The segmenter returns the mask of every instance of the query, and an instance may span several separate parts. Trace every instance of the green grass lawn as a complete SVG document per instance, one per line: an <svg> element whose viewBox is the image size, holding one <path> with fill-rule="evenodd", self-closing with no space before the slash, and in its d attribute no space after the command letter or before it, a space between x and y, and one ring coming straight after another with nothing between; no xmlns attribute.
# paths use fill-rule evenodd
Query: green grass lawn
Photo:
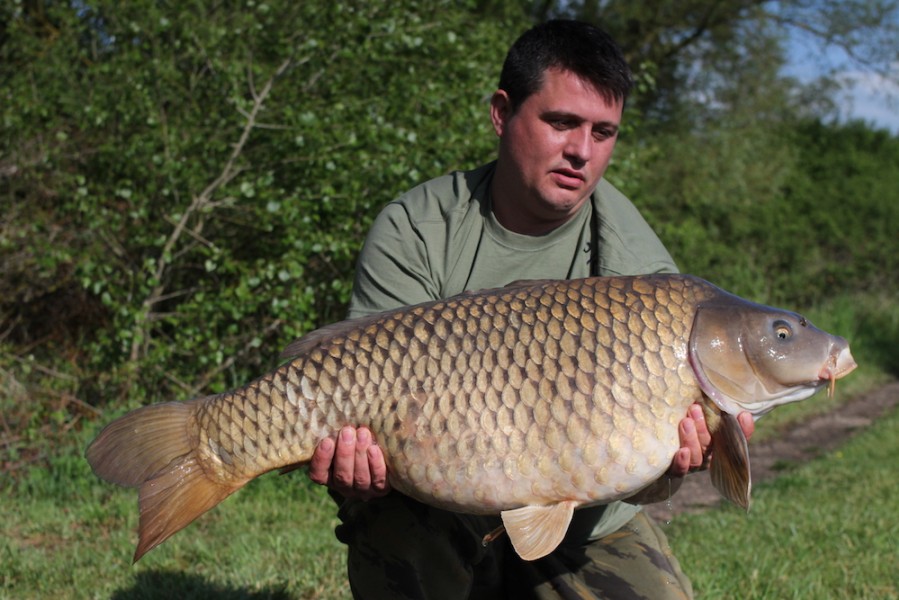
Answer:
<svg viewBox="0 0 899 600"><path fill-rule="evenodd" d="M336 521L334 505L322 489L312 485L300 471L284 477L274 474L260 478L131 566L136 538L137 516L136 491L119 489L97 481L81 459L72 458L56 461L51 471L36 471L14 492L8 490L0 496L0 598L51 598L58 600L73 598L169 599L176 598L272 599L277 598L347 598L344 551L332 534Z"/></svg>
<svg viewBox="0 0 899 600"><path fill-rule="evenodd" d="M35 471L13 491L8 488L0 498L0 597L7 598L253 598L347 598L343 550L333 537L334 508L322 489L312 486L301 472L286 476L268 475L256 481L133 565L129 564L136 539L136 493L97 482L82 459L73 456L55 459L51 469ZM899 413L893 413L831 455L789 472L771 484L757 486L750 514L726 506L699 515L679 516L666 527L676 552L695 585L699 598L896 598L899 548L899 503L896 458L899 454Z"/></svg>
<svg viewBox="0 0 899 600"><path fill-rule="evenodd" d="M783 599L899 599L899 467L899 412L895 411L830 455L800 467L753 490L753 505L749 515L735 508L724 507L701 514L676 517L667 529L675 553L692 579L699 598Z"/></svg>

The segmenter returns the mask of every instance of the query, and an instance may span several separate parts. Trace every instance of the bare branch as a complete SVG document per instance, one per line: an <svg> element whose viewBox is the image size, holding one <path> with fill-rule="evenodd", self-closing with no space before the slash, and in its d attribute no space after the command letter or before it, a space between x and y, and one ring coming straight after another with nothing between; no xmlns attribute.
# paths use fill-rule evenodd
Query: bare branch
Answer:
<svg viewBox="0 0 899 600"><path fill-rule="evenodd" d="M200 215L197 225L193 229L193 233L198 236L204 221L202 210L210 205L212 198L216 191L234 179L242 170L237 163L256 124L258 116L271 92L274 82L292 65L293 59L288 57L280 65L258 93L254 93L254 104L248 115L240 136L222 170L199 194L193 197L189 206L181 215L164 245L158 261L154 277L157 283L142 305L141 317L136 324L137 329L144 329L155 306L165 294L164 278L171 263L171 252L187 229L189 221L196 215ZM142 347L147 344L146 335L148 331L136 331L130 349L130 358L133 362L140 356Z"/></svg>
<svg viewBox="0 0 899 600"><path fill-rule="evenodd" d="M187 234L196 240L200 244L214 251L218 250L215 244L209 240L199 235L199 233L192 230L187 230ZM221 202L210 202L205 206L210 207L215 207L221 205ZM171 224L177 226L177 223L166 215L165 220Z"/></svg>
<svg viewBox="0 0 899 600"><path fill-rule="evenodd" d="M188 388L191 396L196 396L208 385L212 379L222 372L228 369L240 358L248 353L255 345L252 338L237 352L233 355L229 357L214 369L204 374L200 381L192 387ZM280 319L276 319L266 327L259 337L265 338L280 327L283 321Z"/></svg>
<svg viewBox="0 0 899 600"><path fill-rule="evenodd" d="M252 52L250 52L247 69L247 74L248 86L250 93L253 98L254 102L258 103L259 99L259 96L256 91L255 86L255 82L252 67Z"/></svg>

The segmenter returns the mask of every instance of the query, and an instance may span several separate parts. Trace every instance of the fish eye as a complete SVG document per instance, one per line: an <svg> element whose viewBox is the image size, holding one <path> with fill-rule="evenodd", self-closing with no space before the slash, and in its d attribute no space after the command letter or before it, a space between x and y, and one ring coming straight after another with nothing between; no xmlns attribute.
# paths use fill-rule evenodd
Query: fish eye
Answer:
<svg viewBox="0 0 899 600"><path fill-rule="evenodd" d="M784 321L779 320L774 323L774 331L777 338L781 340L785 340L791 338L793 333L792 329L788 323Z"/></svg>

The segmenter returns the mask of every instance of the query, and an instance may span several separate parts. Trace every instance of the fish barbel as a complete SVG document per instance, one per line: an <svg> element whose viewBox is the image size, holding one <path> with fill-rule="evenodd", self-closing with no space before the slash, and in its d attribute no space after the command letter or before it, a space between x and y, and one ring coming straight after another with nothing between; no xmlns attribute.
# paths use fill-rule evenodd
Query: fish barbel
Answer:
<svg viewBox="0 0 899 600"><path fill-rule="evenodd" d="M425 503L465 514L499 514L518 554L529 561L551 552L562 541L575 508L629 498L664 475L679 447L678 424L693 402L702 402L712 434L712 480L724 496L748 508L750 489L747 444L734 416L744 409L757 417L780 404L804 399L856 368L845 339L818 330L798 314L749 302L687 274L559 280L522 282L334 324L308 334L286 348L291 360L241 388L213 396L142 407L110 423L87 449L87 458L97 476L120 485L139 488L140 536L134 561L257 476L308 462L318 442L348 425L369 427L383 450L392 487Z"/></svg>

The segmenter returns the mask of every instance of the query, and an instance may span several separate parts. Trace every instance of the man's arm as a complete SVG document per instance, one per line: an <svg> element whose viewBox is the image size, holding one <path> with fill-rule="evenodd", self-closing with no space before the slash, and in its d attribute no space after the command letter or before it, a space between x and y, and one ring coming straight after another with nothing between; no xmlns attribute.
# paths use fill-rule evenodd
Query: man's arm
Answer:
<svg viewBox="0 0 899 600"><path fill-rule="evenodd" d="M435 282L425 233L414 223L406 205L398 201L386 206L377 217L368 233L357 261L348 317L352 318L439 299L439 285Z"/></svg>

